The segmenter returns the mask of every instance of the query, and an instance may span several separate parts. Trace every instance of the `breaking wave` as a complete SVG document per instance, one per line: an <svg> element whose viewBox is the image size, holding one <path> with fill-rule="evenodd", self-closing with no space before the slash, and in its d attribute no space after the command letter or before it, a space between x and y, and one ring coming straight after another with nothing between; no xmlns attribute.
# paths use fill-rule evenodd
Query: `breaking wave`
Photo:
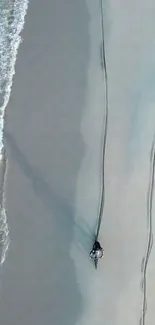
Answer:
<svg viewBox="0 0 155 325"><path fill-rule="evenodd" d="M4 124L5 110L9 101L13 79L13 76L15 72L15 65L17 54L18 48L21 41L21 37L20 34L24 26L25 16L27 12L28 4L29 0L1 0L0 3L0 265L5 261L5 255L9 245L9 232L7 220L7 215L5 209L4 195L6 174L7 170L7 159L3 141L4 129Z"/></svg>

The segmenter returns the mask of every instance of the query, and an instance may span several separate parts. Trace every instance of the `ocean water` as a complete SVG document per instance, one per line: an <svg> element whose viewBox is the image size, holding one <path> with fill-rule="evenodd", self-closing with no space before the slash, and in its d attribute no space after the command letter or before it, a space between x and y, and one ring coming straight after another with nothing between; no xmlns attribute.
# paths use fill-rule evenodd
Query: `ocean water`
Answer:
<svg viewBox="0 0 155 325"><path fill-rule="evenodd" d="M5 118L5 111L10 97L13 80L13 76L15 72L15 66L18 48L22 39L20 34L24 26L24 21L28 6L28 1L18 0L1 0L0 3L0 265L4 262L7 249L9 245L9 231L7 221L7 214L5 208L5 184L7 169L7 155L6 151L4 147L3 139Z"/></svg>

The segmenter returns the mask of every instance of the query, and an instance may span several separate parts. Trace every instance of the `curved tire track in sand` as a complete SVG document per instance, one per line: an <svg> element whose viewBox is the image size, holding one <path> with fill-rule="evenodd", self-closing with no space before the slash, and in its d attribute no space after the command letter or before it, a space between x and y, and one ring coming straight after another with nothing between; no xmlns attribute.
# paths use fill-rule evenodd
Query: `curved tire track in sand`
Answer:
<svg viewBox="0 0 155 325"><path fill-rule="evenodd" d="M139 325L145 325L145 317L147 309L147 282L146 278L148 261L149 261L149 258L153 244L153 240L152 223L152 205L154 188L154 184L155 166L155 134L154 136L150 156L150 176L148 188L147 197L147 219L148 235L148 239L147 244L146 253L142 260L141 268L142 278L141 285L141 289L143 292L142 310L142 314L139 321Z"/></svg>
<svg viewBox="0 0 155 325"><path fill-rule="evenodd" d="M103 71L103 76L105 84L105 108L104 123L103 136L102 155L102 159L101 178L101 193L99 209L99 215L98 219L96 235L96 240L98 237L100 228L103 215L104 204L105 200L105 184L104 175L105 171L104 170L105 160L106 142L107 138L108 122L108 80L107 69L106 60L105 47L104 28L103 8L103 0L100 0L100 4L101 22L101 38L102 36L101 43L101 47L100 51L101 59L101 67Z"/></svg>

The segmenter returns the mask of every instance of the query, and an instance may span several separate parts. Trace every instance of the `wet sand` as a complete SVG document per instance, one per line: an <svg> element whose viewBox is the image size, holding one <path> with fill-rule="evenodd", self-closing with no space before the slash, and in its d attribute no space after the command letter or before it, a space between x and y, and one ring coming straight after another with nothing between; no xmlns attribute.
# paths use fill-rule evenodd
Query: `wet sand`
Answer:
<svg viewBox="0 0 155 325"><path fill-rule="evenodd" d="M105 207L99 237L105 249L105 257L99 264L97 273L87 256L92 244L98 214L102 171L101 154L105 109L105 84L103 66L101 60L101 44L102 40L101 17L99 2L90 1L66 2L47 1L30 2L24 30L22 34L24 41L19 51L12 93L6 113L5 139L8 161L8 170L6 188L6 204L11 240L7 259L1 271L1 296L0 307L1 321L3 325L49 324L62 325L102 325L136 325L141 321L141 325L152 323L154 318L154 251L153 247L147 264L147 254L150 228L154 234L153 208L152 214L148 213L150 173L151 168L150 157L155 126L154 101L154 71L155 67L154 20L155 6L153 1L123 2L119 1L104 3L104 28L106 59L108 78L108 129L105 162ZM141 313L147 300L147 314Z"/></svg>
<svg viewBox="0 0 155 325"><path fill-rule="evenodd" d="M149 236L152 240L153 226L150 233L150 219L154 217L148 211L148 202L150 198L149 186L151 165L150 160L155 125L154 112L154 78L152 74L155 66L153 32L155 7L152 1L140 3L129 2L111 1L104 5L104 23L106 59L108 78L108 130L105 163L105 208L99 237L105 249L105 259L99 264L97 276L95 270L91 271L84 252L79 250L79 255L82 259L85 269L75 260L78 280L86 302L86 310L78 324L95 324L118 325L128 324L137 325L140 321L144 325L146 320L149 325L152 321L152 295L149 289L154 278L152 265L152 279L148 280L151 261L148 256ZM94 216L97 210L99 193L99 178L101 169L100 160L103 119L105 107L105 88L103 75L101 71L100 53L101 31L100 7L92 1L87 1L91 18L91 22L89 27L91 38L91 57L89 73L88 104L83 121L82 128L87 147L86 155L79 174L77 208L77 221L81 217L86 230L95 228ZM79 231L75 229L76 242L81 246L79 242ZM92 241L87 235L87 249ZM73 247L73 253L78 251L74 242ZM145 314L146 301L149 306ZM92 133L92 124L94 129Z"/></svg>
<svg viewBox="0 0 155 325"><path fill-rule="evenodd" d="M70 254L70 249L73 238L73 231L75 211L76 187L77 176L84 153L85 147L80 131L80 125L84 109L87 72L89 57L88 12L84 2L36 1L38 2L30 2L24 30L22 34L24 41L19 51L12 93L6 114L5 141L8 159L8 173L6 189L6 205L9 223L10 235L10 246L7 259L2 270L2 280L0 311L1 315L1 323L6 325L31 324L62 324L70 325L75 324L83 308L83 300L76 279L75 267Z"/></svg>

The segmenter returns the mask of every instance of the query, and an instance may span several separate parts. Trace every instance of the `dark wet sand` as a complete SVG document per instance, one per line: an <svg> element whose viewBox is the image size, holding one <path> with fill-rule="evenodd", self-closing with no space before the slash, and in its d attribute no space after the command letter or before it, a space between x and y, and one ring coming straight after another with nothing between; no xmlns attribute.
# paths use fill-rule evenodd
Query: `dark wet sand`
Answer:
<svg viewBox="0 0 155 325"><path fill-rule="evenodd" d="M76 183L78 173L85 150L80 131L80 125L84 109L86 82L89 54L89 37L88 30L89 16L86 8L85 1L43 1L39 0L30 2L24 30L22 34L24 41L19 50L11 98L6 112L5 142L8 158L8 172L6 188L6 204L8 216L11 242L7 259L2 270L1 281L1 299L0 304L1 324L6 325L75 325L83 310L83 301L76 280L75 268L70 255L70 248L73 237L73 232L75 209Z"/></svg>

